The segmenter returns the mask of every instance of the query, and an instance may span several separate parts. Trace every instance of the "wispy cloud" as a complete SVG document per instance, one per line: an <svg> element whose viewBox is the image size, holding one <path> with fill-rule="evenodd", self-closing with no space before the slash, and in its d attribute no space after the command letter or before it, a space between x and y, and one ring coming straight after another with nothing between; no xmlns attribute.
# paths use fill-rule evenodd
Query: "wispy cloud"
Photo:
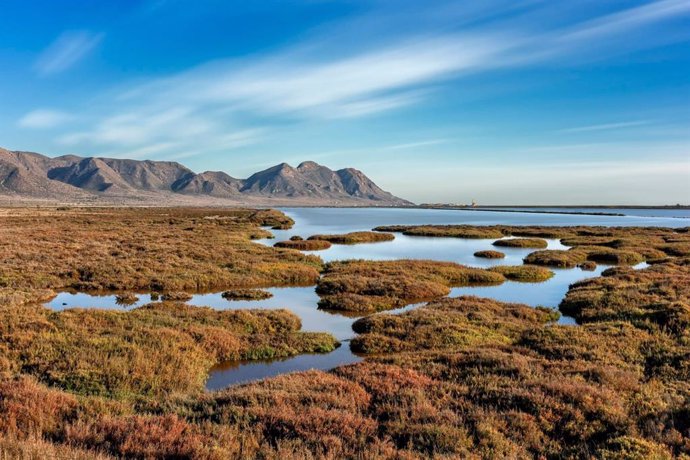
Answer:
<svg viewBox="0 0 690 460"><path fill-rule="evenodd" d="M639 27L658 23L690 13L690 4L685 0L661 0L598 17L551 27L538 21L531 24L523 18L507 19L481 27L430 27L407 35L356 41L351 47L334 47L332 38L317 37L267 55L210 61L185 71L125 88L113 102L119 109L117 113L93 113L94 124L60 137L59 141L70 146L103 146L113 149L140 151L150 145L163 145L169 148L187 149L184 155L203 153L201 148L186 148L191 145L248 145L266 134L273 124L289 121L348 119L371 116L423 103L450 81L499 69L549 65L554 62L562 63L575 55L600 53L606 43L606 50L633 51L645 45L638 40L624 40L628 33ZM102 36L83 32L58 39L47 51L41 66L45 74L68 68L97 44ZM620 129L643 125L643 120L568 128L560 131L574 133ZM533 2L529 7L538 12L544 2ZM238 120L251 120L251 126L244 125ZM525 17L532 10L525 6Z"/></svg>
<svg viewBox="0 0 690 460"><path fill-rule="evenodd" d="M87 145L92 147L110 146L111 151L103 155L141 158L163 154L170 159L180 159L214 151L226 151L258 142L262 131L258 129L246 129L232 128L213 119L213 116L195 113L194 109L189 107L178 107L155 111L135 111L117 114L104 119L91 130L62 135L57 141L63 145L74 146Z"/></svg>
<svg viewBox="0 0 690 460"><path fill-rule="evenodd" d="M345 113L364 115L405 105L420 94L406 92L416 87L456 75L461 72L482 69L495 63L499 54L512 45L509 40L469 35L419 37L381 46L372 50L361 50L350 55L327 58L310 55L306 51L315 45L303 45L268 58L241 61L233 60L212 62L176 76L145 85L129 93L130 98L154 94L163 100L175 95L194 103L215 104L232 104L239 109L247 109L266 114L297 113L330 117L338 114L339 108Z"/></svg>
<svg viewBox="0 0 690 460"><path fill-rule="evenodd" d="M52 128L63 124L75 118L70 114L62 111L50 109L36 109L26 114L18 120L17 125L23 128L39 128L43 129L48 128Z"/></svg>
<svg viewBox="0 0 690 460"><path fill-rule="evenodd" d="M652 122L645 120L638 120L640 121L635 121L611 123L584 126L569 128L558 130L558 132L563 133L578 133L583 132L604 131L615 130L634 127L648 125Z"/></svg>
<svg viewBox="0 0 690 460"><path fill-rule="evenodd" d="M59 73L68 69L74 65L87 55L90 51L100 43L104 36L102 33L95 33L83 31L68 31L64 32L52 43L45 49L35 62L35 68L40 75L49 75Z"/></svg>
<svg viewBox="0 0 690 460"><path fill-rule="evenodd" d="M562 39L569 41L588 41L606 35L614 35L655 22L684 15L690 13L690 3L686 0L662 0L648 3L644 5L617 12L579 24L567 33L563 34Z"/></svg>
<svg viewBox="0 0 690 460"><path fill-rule="evenodd" d="M414 149L422 147L426 147L436 145L448 143L448 139L431 139L429 140L419 141L393 145L383 147L378 150L387 151L394 151L401 150Z"/></svg>
<svg viewBox="0 0 690 460"><path fill-rule="evenodd" d="M167 110L157 111L135 111L117 114L104 118L92 130L73 133L60 137L60 142L67 145L73 145L81 143L100 144L119 144L125 146L133 146L155 141L162 137L166 137L170 139L195 137L207 134L213 129L210 122L201 117L194 116L192 109L187 107L175 107Z"/></svg>

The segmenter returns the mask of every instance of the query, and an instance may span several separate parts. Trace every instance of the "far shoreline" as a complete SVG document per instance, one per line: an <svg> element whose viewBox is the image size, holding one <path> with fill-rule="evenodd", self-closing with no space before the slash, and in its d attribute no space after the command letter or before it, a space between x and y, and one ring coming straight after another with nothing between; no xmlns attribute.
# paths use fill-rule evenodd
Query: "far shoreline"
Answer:
<svg viewBox="0 0 690 460"><path fill-rule="evenodd" d="M577 215L620 217L634 217L629 214L614 212L606 212L606 210L676 210L683 211L690 210L690 205L661 205L657 206L647 205L512 205L501 206L495 205L458 206L444 205L428 205L424 204L407 206L386 204L379 206L368 204L364 204L360 206L351 204L340 205L332 204L293 204L283 201L275 203L238 203L234 202L225 204L217 202L208 204L200 203L170 203L158 204L142 202L134 203L114 203L44 202L28 200L30 201L6 202L0 201L0 209L13 209L32 208L36 209L57 208L63 210L71 208L95 209L122 208L195 208L200 209L247 208L262 209L266 208L283 209L287 208L304 209L314 208L353 209L419 209L461 211L498 212L511 213ZM690 216L645 216L655 218L689 219ZM576 209L587 209L580 211Z"/></svg>

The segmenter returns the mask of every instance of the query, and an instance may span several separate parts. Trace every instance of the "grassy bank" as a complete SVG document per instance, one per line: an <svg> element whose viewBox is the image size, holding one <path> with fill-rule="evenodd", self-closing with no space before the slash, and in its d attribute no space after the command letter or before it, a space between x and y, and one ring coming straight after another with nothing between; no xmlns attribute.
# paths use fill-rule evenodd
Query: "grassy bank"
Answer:
<svg viewBox="0 0 690 460"><path fill-rule="evenodd" d="M402 307L409 304L442 297L449 293L451 287L460 286L500 284L505 280L504 275L481 269L466 267L455 263L418 260L374 261L358 260L354 261L332 262L327 264L324 274L317 284L317 293L322 297L318 307L326 309L362 312L372 312Z"/></svg>
<svg viewBox="0 0 690 460"><path fill-rule="evenodd" d="M0 224L0 300L0 458L232 458L298 459L313 458L680 458L690 455L690 256L688 230L519 227L453 227L445 236L559 238L573 249L535 252L542 259L581 264L597 259L620 264L598 277L572 285L559 309L575 318L581 326L560 326L552 310L471 297L443 298L453 286L503 282L508 277L535 279L551 271L541 266L498 267L486 270L433 261L355 261L324 264L316 257L254 244L250 238L268 236L259 225L285 226L290 223L276 212L243 210L15 210ZM431 303L401 314L379 313L357 320L352 348L365 356L364 362L327 371L297 372L216 392L201 391L209 365L223 359L262 358L332 350L336 340L326 334L300 332L299 318L285 310L215 310L166 301L127 311L69 310L55 313L39 305L61 288L79 286L90 290L115 286L128 293L152 287L169 294L212 285L230 291L233 297L252 296L244 288L315 281L324 270L317 289L328 306L370 313L428 299ZM625 265L640 259L634 253L652 265L637 271Z"/></svg>
<svg viewBox="0 0 690 460"><path fill-rule="evenodd" d="M328 241L333 244L343 244L347 245L391 241L395 239L395 236L391 233L362 231L360 232L354 232L343 234L333 234L327 235L323 234L310 236L308 240Z"/></svg>

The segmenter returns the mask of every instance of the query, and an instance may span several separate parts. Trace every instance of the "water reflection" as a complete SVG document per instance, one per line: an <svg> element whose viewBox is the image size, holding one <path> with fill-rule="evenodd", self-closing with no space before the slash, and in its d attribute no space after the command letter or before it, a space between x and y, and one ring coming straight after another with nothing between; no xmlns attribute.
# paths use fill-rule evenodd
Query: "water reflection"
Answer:
<svg viewBox="0 0 690 460"><path fill-rule="evenodd" d="M357 362L362 359L351 352L347 341L353 337L352 324L360 315L324 311L317 308L318 297L313 286L307 287L284 287L267 289L274 295L271 299L229 301L223 298L220 292L195 294L188 303L197 306L208 306L219 310L257 308L273 309L286 308L300 317L303 331L316 332L329 332L344 344L330 354L307 354L279 360L223 363L211 369L207 387L211 391L239 383L309 369L329 369L340 365ZM481 225L504 224L527 225L638 225L680 226L677 221L672 225L669 219L598 216L587 216L409 209L315 209L285 209L296 222L294 229L282 231L272 230L277 239L258 241L264 244L271 244L294 235L307 236L319 233L343 233L360 230L368 230L378 225L407 224L465 224ZM426 259L450 261L477 267L488 267L498 265L521 265L523 258L534 250L527 248L496 248L491 244L495 239L475 239L416 237L407 236L397 233L395 241L351 246L335 245L328 250L317 252L326 261L360 258L373 260L414 259ZM508 281L498 286L465 287L452 289L450 296L473 295L504 301L556 308L572 283L587 278L599 276L605 267L600 266L594 271L571 269L554 270L556 276L542 283L521 283ZM119 305L115 295L91 295L84 293L62 292L45 305L51 309L90 308L130 310L152 302L150 294L139 294L137 302L128 306ZM474 257L474 252L487 249L498 249L506 254L505 259L485 259ZM548 249L567 249L557 240L548 240ZM419 307L420 303L389 312L397 314ZM564 324L572 324L573 320L566 317L560 321ZM647 264L640 264L634 268L644 268Z"/></svg>
<svg viewBox="0 0 690 460"><path fill-rule="evenodd" d="M310 369L327 370L343 365L359 362L363 359L350 351L349 343L345 342L338 348L329 354L305 354L283 359L260 361L245 361L225 362L213 367L210 371L210 375L206 385L207 390L219 390L232 385L276 376L287 373L310 370Z"/></svg>
<svg viewBox="0 0 690 460"><path fill-rule="evenodd" d="M392 241L352 245L333 245L330 249L312 252L327 262L336 260L357 259L380 260L415 259L427 259L454 262L475 267L489 267L499 265L521 265L524 257L536 249L528 248L496 247L491 244L497 239L473 239L430 237L408 236L401 233L395 233L396 238ZM492 259L474 257L475 252L488 249L501 251L507 256L503 259ZM556 239L548 239L548 249L569 249ZM283 237L256 241L270 246ZM272 230L273 233L290 232Z"/></svg>
<svg viewBox="0 0 690 460"><path fill-rule="evenodd" d="M292 229L283 231L272 231L278 239L288 239L291 235L308 236L320 233L343 233L362 230L370 230L375 227L385 225L461 224L472 225L565 226L583 225L604 226L654 226L678 228L688 226L688 220L680 218L639 216L604 216L518 213L514 212L484 211L442 210L409 208L279 208L296 222ZM684 215L690 215L690 211L685 211Z"/></svg>
<svg viewBox="0 0 690 460"><path fill-rule="evenodd" d="M110 310L129 310L140 307L152 302L151 294L137 294L138 300L131 304L125 305L118 303L116 294L91 294L80 292L74 292L67 291L58 293L59 294L44 305L55 311L60 311L68 309L77 308L103 309Z"/></svg>
<svg viewBox="0 0 690 460"><path fill-rule="evenodd" d="M288 309L300 317L303 331L312 332L328 332L332 334L339 340L346 340L352 337L353 333L351 327L353 320L345 316L318 309L317 305L319 298L313 286L309 287L286 287L265 289L273 294L273 298L262 300L229 301L223 298L220 293L199 294L194 295L188 303L197 306L208 306L218 309L250 309L254 308L269 309Z"/></svg>

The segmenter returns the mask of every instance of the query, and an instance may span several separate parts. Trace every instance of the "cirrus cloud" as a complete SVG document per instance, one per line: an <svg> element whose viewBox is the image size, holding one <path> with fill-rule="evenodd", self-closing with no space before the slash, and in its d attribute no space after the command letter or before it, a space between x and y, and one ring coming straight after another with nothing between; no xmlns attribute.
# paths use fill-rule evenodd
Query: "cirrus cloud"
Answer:
<svg viewBox="0 0 690 460"><path fill-rule="evenodd" d="M97 33L81 30L74 31L65 31L52 42L41 54L35 62L35 68L39 74L45 76L59 73L65 71L76 64L101 42L104 36L104 33Z"/></svg>

